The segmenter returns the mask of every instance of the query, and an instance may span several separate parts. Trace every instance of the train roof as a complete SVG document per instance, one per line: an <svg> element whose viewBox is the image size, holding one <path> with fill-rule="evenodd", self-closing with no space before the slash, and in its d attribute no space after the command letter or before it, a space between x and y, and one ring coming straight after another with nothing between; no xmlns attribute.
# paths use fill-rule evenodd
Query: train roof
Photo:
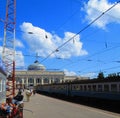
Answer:
<svg viewBox="0 0 120 118"><path fill-rule="evenodd" d="M115 79L117 78L106 78L104 79L91 79L83 80L79 80L68 82L59 83L45 84L46 85L45 86L50 85L59 85L72 84L83 84L96 83L101 83L114 82L120 82L120 78ZM45 85L42 85L40 86L44 86Z"/></svg>
<svg viewBox="0 0 120 118"><path fill-rule="evenodd" d="M0 68L0 73L4 74L6 76L7 75L5 71L1 65Z"/></svg>
<svg viewBox="0 0 120 118"><path fill-rule="evenodd" d="M114 82L120 82L120 78L106 78L102 79L93 79L83 80L73 81L70 83L74 84L78 84L76 83L81 84L94 83L101 83Z"/></svg>

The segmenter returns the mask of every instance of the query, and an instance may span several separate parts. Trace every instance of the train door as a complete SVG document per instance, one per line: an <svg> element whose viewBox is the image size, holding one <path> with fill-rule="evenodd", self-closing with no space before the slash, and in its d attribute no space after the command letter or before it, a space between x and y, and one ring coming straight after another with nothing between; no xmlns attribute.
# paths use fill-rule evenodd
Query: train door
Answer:
<svg viewBox="0 0 120 118"><path fill-rule="evenodd" d="M67 85L67 96L71 96L72 85L69 83Z"/></svg>

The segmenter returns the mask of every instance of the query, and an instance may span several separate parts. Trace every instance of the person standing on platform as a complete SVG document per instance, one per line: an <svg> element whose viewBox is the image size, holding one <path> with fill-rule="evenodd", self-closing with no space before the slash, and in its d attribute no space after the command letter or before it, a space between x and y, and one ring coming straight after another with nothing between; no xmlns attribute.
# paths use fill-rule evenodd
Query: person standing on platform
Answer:
<svg viewBox="0 0 120 118"><path fill-rule="evenodd" d="M28 88L26 91L26 98L28 103L30 101L30 97L32 94L32 93Z"/></svg>

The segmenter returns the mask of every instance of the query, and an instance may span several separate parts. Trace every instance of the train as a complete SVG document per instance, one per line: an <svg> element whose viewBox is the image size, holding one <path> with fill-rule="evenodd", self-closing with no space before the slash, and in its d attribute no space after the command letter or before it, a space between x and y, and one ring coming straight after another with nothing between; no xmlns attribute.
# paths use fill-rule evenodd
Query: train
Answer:
<svg viewBox="0 0 120 118"><path fill-rule="evenodd" d="M120 101L120 78L109 78L107 79L93 79L83 80L68 82L61 83L57 83L41 85L37 85L36 88L37 93L44 93L57 95L64 96L72 97L87 98L95 99L108 100Z"/></svg>
<svg viewBox="0 0 120 118"><path fill-rule="evenodd" d="M0 104L4 102L6 102L6 77L7 75L3 67L4 66L0 66Z"/></svg>

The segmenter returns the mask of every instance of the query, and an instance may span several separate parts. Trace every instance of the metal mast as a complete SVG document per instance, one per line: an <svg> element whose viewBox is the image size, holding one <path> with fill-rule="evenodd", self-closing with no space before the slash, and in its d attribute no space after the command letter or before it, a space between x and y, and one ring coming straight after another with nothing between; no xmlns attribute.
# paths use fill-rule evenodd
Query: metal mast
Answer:
<svg viewBox="0 0 120 118"><path fill-rule="evenodd" d="M10 96L14 96L15 94L15 34L16 18L16 0L7 0L6 11L6 16L4 24L4 41L3 46L2 59L5 65L7 73L7 87L8 85L7 93L7 97Z"/></svg>

